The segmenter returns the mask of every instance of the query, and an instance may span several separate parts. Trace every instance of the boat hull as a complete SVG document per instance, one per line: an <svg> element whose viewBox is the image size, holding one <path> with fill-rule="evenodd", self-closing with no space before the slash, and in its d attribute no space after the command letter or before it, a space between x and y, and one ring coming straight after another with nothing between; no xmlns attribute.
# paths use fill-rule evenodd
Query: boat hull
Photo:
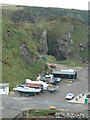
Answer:
<svg viewBox="0 0 90 120"><path fill-rule="evenodd" d="M53 92L57 90L59 86L48 86L48 90L49 92Z"/></svg>
<svg viewBox="0 0 90 120"><path fill-rule="evenodd" d="M17 88L13 88L14 91L16 91L24 93L38 93L42 90L40 89L31 88L25 87L27 88L18 87Z"/></svg>

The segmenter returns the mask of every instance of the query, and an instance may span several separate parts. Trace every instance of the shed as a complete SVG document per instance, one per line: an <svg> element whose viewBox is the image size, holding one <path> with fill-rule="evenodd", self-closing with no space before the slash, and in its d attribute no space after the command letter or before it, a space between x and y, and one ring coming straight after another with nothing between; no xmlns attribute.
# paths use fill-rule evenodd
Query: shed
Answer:
<svg viewBox="0 0 90 120"><path fill-rule="evenodd" d="M7 96L9 93L9 83L0 83L0 95L6 94Z"/></svg>
<svg viewBox="0 0 90 120"><path fill-rule="evenodd" d="M69 79L73 79L73 80L77 79L77 72L76 71L72 69L67 69L69 70L63 70L57 71L53 70L52 73L54 76L55 77L64 78Z"/></svg>
<svg viewBox="0 0 90 120"><path fill-rule="evenodd" d="M42 55L40 57L45 63L46 61L46 57Z"/></svg>

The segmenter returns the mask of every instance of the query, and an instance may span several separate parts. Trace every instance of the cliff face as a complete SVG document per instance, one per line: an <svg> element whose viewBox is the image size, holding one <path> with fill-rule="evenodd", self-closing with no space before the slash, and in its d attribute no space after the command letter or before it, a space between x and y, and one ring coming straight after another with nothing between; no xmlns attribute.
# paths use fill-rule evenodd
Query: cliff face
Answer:
<svg viewBox="0 0 90 120"><path fill-rule="evenodd" d="M68 14L67 16L63 14L65 14L65 13L64 9L52 9L52 15L50 9L39 8L31 7L25 7L19 8L21 7L16 7L16 10L15 8L11 10L12 9L7 9L7 11L6 12L4 7L3 12L3 18L7 19L7 21L12 21L16 28L22 28L20 29L23 33L22 29L26 29L25 30L30 38L29 43L31 40L33 47L33 49L31 46L27 48L38 54L46 54L54 56L57 60L64 60L68 58L75 58L77 59L86 61L88 58L88 38L87 36L88 32L87 24L86 22L81 20L85 15L87 16L86 12L84 11L70 10L66 10ZM29 58L32 59L33 59L32 54L31 56L27 55L22 55L22 57L28 64L29 62ZM75 17L71 18L71 11L73 16L76 11L80 17L81 15L80 19ZM11 34L9 27L7 30L8 37L11 37L12 33ZM59 13L61 10L63 15L59 14L56 14L56 16L54 16L57 10ZM39 18L35 13L39 14ZM81 14L84 13L84 16ZM42 15L42 11L44 12ZM44 9L45 11L42 10ZM47 13L48 10L48 15ZM70 17L68 17L69 15ZM30 61L32 61L31 59ZM62 16L64 17L61 17Z"/></svg>
<svg viewBox="0 0 90 120"><path fill-rule="evenodd" d="M73 58L77 60L77 59L84 62L88 59L88 36L87 38L88 33L88 29L87 25L84 21L77 19L69 17L63 16L65 17L57 16L50 16L50 10L48 14L48 15L43 17L43 15L36 7L32 10L37 10L37 14L39 14L39 17L37 21L38 16L34 16L33 12L27 11L26 13L26 8L20 7L11 7L7 6L3 8L3 13L2 18L3 16L2 25L2 51L3 51L2 55L3 59L2 58L3 66L3 79L5 83L7 81L14 84L14 82L18 84L19 83L25 81L26 78L30 78L35 80L36 76L40 73L44 71L48 71L48 68L46 64L40 59L40 55L46 55L48 58L48 55L54 56L58 61L65 60L69 58ZM80 10L79 13L80 15ZM15 22L14 20L15 17Z"/></svg>
<svg viewBox="0 0 90 120"><path fill-rule="evenodd" d="M45 31L44 30L41 36L41 37L40 46L41 44L39 51L40 52L44 52L46 55L48 52L47 39L47 32Z"/></svg>

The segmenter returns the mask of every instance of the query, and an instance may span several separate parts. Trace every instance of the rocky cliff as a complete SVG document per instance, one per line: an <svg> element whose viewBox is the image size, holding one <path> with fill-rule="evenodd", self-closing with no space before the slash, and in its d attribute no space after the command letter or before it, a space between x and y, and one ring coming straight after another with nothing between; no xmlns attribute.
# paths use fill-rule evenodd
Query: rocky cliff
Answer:
<svg viewBox="0 0 90 120"><path fill-rule="evenodd" d="M49 11L48 15L44 14L44 18L42 13L41 12L37 7L32 10L36 10L33 12L29 11L29 9L26 13L26 7L14 6L5 6L2 11L2 56L3 68L2 75L4 82L9 82L10 86L14 86L17 84L24 82L26 78L29 78L35 80L37 75L42 72L46 72L49 71L49 70L46 64L40 59L40 55L43 55L48 57L51 56L50 59L52 59L52 56L56 58L56 60L60 61L68 59L74 59L79 60L84 63L88 60L88 30L87 23L80 18L80 19L72 18L67 16L63 16L63 17L58 14L58 16L54 14L53 16L49 16L52 14L50 14L51 12ZM37 10L37 15L33 13ZM79 14L82 16L81 12L79 10ZM59 11L60 12L61 11L57 9L57 11ZM38 19L38 14L40 15Z"/></svg>

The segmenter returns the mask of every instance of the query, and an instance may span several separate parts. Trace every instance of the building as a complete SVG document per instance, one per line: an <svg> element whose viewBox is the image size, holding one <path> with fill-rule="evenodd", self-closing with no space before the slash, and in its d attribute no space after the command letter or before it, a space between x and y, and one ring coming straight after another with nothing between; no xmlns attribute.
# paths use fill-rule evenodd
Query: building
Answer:
<svg viewBox="0 0 90 120"><path fill-rule="evenodd" d="M77 79L77 72L76 71L72 69L67 69L69 70L63 70L57 71L53 70L52 73L54 77L64 78L69 79L73 79L73 80Z"/></svg>
<svg viewBox="0 0 90 120"><path fill-rule="evenodd" d="M6 94L7 96L9 93L9 83L0 83L0 95Z"/></svg>
<svg viewBox="0 0 90 120"><path fill-rule="evenodd" d="M45 63L46 61L46 57L42 55L40 55L40 57Z"/></svg>

